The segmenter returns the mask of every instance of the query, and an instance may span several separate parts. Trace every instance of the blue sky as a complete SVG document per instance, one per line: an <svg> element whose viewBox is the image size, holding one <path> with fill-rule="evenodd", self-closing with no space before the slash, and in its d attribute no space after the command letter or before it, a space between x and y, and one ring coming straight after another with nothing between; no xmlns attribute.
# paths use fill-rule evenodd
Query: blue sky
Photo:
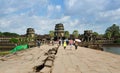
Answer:
<svg viewBox="0 0 120 73"><path fill-rule="evenodd" d="M55 24L59 23L63 23L66 31L67 30L70 31L71 34L73 31L74 30L78 30L80 34L83 34L84 30L92 30L95 32L101 33L102 34L105 32L106 28L110 27L112 24L116 24L120 26L120 1L118 0L78 0L0 0L0 31L3 32L13 32L21 34L25 34L27 28L34 28L36 33L39 34L45 34L49 33L50 30L54 30L55 26Z"/></svg>

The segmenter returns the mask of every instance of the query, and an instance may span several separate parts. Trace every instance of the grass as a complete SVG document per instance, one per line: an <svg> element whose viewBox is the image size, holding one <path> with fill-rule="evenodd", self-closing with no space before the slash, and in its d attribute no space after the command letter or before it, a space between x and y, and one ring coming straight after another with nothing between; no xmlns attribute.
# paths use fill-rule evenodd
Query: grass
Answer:
<svg viewBox="0 0 120 73"><path fill-rule="evenodd" d="M11 53L8 51L2 51L4 52L0 52L0 56L3 56L9 54Z"/></svg>

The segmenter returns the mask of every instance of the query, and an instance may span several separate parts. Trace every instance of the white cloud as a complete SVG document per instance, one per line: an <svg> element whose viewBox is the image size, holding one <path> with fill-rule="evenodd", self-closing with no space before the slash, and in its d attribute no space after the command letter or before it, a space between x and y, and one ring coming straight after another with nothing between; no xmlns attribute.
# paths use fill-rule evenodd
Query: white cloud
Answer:
<svg viewBox="0 0 120 73"><path fill-rule="evenodd" d="M65 4L66 12L65 10L66 13L64 14L71 16L76 16L74 15L81 17L81 19L84 18L88 19L85 21L90 21L88 20L93 19L99 17L99 13L101 13L101 15L103 15L107 17L109 17L109 14L111 16L112 15L114 17L119 14L119 9L120 11L119 7L120 9L120 5L117 4L120 4L120 1L114 0L99 0L101 1L93 0L65 0Z"/></svg>
<svg viewBox="0 0 120 73"><path fill-rule="evenodd" d="M120 25L120 21L119 20L120 20L120 1L117 0L100 0L100 1L97 1L97 0L65 0L65 8L67 9L65 10L65 15L67 15L76 18L77 17L77 19L79 19L80 22L81 22L82 26L83 24L87 24L86 27L88 30L89 28L92 29L91 27L93 26L97 28L98 25L100 25L100 27L103 27L103 29L106 29L108 26L112 25L113 23L117 23L118 25ZM91 27L87 28L87 26L89 26L90 25ZM104 32L103 30L101 30L103 34ZM89 25L88 24L89 24ZM101 33L101 32L100 32Z"/></svg>
<svg viewBox="0 0 120 73"><path fill-rule="evenodd" d="M8 8L4 11L4 15L5 14L11 13L17 10L16 8Z"/></svg>
<svg viewBox="0 0 120 73"><path fill-rule="evenodd" d="M63 16L61 19L61 21L66 21L70 19L72 17L68 16Z"/></svg>
<svg viewBox="0 0 120 73"><path fill-rule="evenodd" d="M0 2L0 8L1 6L0 13L0 31L7 31L14 32L22 34L25 34L27 28L31 27L35 29L36 33L40 34L44 34L49 32L49 30L54 30L55 24L59 23L63 23L65 27L65 30L67 30L71 32L71 34L74 29L79 30L80 34L81 33L85 32L83 31L88 29L90 30L94 30L101 33L104 33L104 30L111 24L116 23L120 24L120 1L116 0L99 0L101 1L93 0L64 0L64 4L66 5L60 4L63 2L57 3L58 2L52 3L50 3L50 0L3 0L1 1Z"/></svg>
<svg viewBox="0 0 120 73"><path fill-rule="evenodd" d="M90 29L88 30L93 30L97 32L98 31L99 33L101 28L102 30L102 28L101 24L98 28L98 25L96 26L88 24L85 24L81 23L79 19L72 19L72 17L70 16L62 16L61 18L55 19L48 18L39 16L33 16L21 15L17 15L15 16L10 17L12 16L10 16L6 18L4 18L0 20L0 24L3 24L0 26L2 29L0 31L4 32L5 31L15 32L20 34L24 34L26 33L26 29L29 28L34 28L36 33L39 34L45 34L49 33L50 30L54 30L55 26L55 24L59 23L63 23L65 28L65 30L68 30L71 34L74 30L78 30L81 35L84 31L85 30ZM95 29L96 27L97 29L97 30ZM100 26L100 30L99 28Z"/></svg>
<svg viewBox="0 0 120 73"><path fill-rule="evenodd" d="M75 0L68 0L70 1L66 0L66 2L65 2L68 8L71 8L79 1Z"/></svg>
<svg viewBox="0 0 120 73"><path fill-rule="evenodd" d="M0 11L1 14L10 14L10 13L19 11L32 8L36 7L40 7L40 8L44 7L48 4L48 0L2 0L4 1L0 1L1 4L0 5L1 8Z"/></svg>
<svg viewBox="0 0 120 73"><path fill-rule="evenodd" d="M119 18L120 14L120 8L118 9L109 11L103 12L100 13L100 17L103 18L110 18L114 20L119 19L120 17Z"/></svg>
<svg viewBox="0 0 120 73"><path fill-rule="evenodd" d="M103 11L104 12L99 12L95 20L97 22L95 23L102 24L106 24L107 28L108 27L113 24L116 23L114 24L120 25L120 20L119 22L120 18L120 8L119 8L115 10Z"/></svg>
<svg viewBox="0 0 120 73"><path fill-rule="evenodd" d="M86 15L84 14L89 14L94 13L99 11L104 10L104 8L108 3L110 1L102 0L99 1L95 0L65 0L65 4L67 12L66 10L66 14L73 14L71 15L75 14L73 15L83 14Z"/></svg>
<svg viewBox="0 0 120 73"><path fill-rule="evenodd" d="M0 20L0 27L2 28L9 27L10 23L10 21L2 20Z"/></svg>
<svg viewBox="0 0 120 73"><path fill-rule="evenodd" d="M60 15L61 10L61 6L59 5L48 5L47 9L48 13L47 11L47 17L52 17L50 16L54 17L52 16L58 16L59 13Z"/></svg>
<svg viewBox="0 0 120 73"><path fill-rule="evenodd" d="M54 10L54 6L52 5L48 5L48 12L50 12Z"/></svg>
<svg viewBox="0 0 120 73"><path fill-rule="evenodd" d="M60 5L56 5L56 10L61 11L61 6Z"/></svg>
<svg viewBox="0 0 120 73"><path fill-rule="evenodd" d="M17 16L12 16L11 18L11 16L6 19L7 18L3 18L0 22L0 24L5 25L1 27L3 32L6 31L15 32L20 34L24 34L26 33L26 29L29 28L33 28L35 29L37 34L42 34L49 33L50 30L54 30L55 26L55 24L59 23L63 23L65 27L65 30L69 30L71 32L74 30L73 27L78 25L79 23L80 22L76 19L77 20L72 20L70 16L64 16L60 18L56 19L52 19L44 17L36 16L32 16L30 17L26 15L15 15ZM8 30L5 29L10 29ZM7 23L4 23L5 22Z"/></svg>

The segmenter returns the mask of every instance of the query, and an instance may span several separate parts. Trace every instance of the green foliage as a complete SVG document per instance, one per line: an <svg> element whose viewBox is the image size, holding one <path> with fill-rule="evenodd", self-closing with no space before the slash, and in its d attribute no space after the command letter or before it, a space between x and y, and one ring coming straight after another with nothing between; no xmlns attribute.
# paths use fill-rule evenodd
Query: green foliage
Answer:
<svg viewBox="0 0 120 73"><path fill-rule="evenodd" d="M112 34L111 32L107 32L105 35L106 38L109 39L111 38Z"/></svg>
<svg viewBox="0 0 120 73"><path fill-rule="evenodd" d="M104 38L104 34L99 34L99 37Z"/></svg>
<svg viewBox="0 0 120 73"><path fill-rule="evenodd" d="M73 33L74 38L78 38L79 34L78 30L74 30Z"/></svg>
<svg viewBox="0 0 120 73"><path fill-rule="evenodd" d="M29 43L27 42L32 40L29 38L20 38L19 40L19 44L22 45Z"/></svg>
<svg viewBox="0 0 120 73"><path fill-rule="evenodd" d="M0 32L0 36L3 36L3 34L4 33Z"/></svg>
<svg viewBox="0 0 120 73"><path fill-rule="evenodd" d="M8 51L3 51L5 52L0 52L0 56L3 56L9 54L11 53Z"/></svg>
<svg viewBox="0 0 120 73"><path fill-rule="evenodd" d="M0 32L0 36L12 36L16 37L20 35L16 33L5 32L1 33L3 32Z"/></svg>
<svg viewBox="0 0 120 73"><path fill-rule="evenodd" d="M49 35L52 39L54 36L54 31L49 31Z"/></svg>
<svg viewBox="0 0 120 73"><path fill-rule="evenodd" d="M111 38L115 38L115 37L120 35L120 31L119 26L118 26L115 24L111 25L113 26L107 28L105 32L105 35L109 35L105 37L109 37L111 34Z"/></svg>
<svg viewBox="0 0 120 73"><path fill-rule="evenodd" d="M15 38L11 38L10 41L12 43L18 43L19 40Z"/></svg>
<svg viewBox="0 0 120 73"><path fill-rule="evenodd" d="M116 40L115 39L114 43L120 43L120 38Z"/></svg>
<svg viewBox="0 0 120 73"><path fill-rule="evenodd" d="M93 35L98 36L99 34L97 32L93 32Z"/></svg>
<svg viewBox="0 0 120 73"><path fill-rule="evenodd" d="M64 36L66 37L64 38L69 38L70 36L69 31L65 31Z"/></svg>

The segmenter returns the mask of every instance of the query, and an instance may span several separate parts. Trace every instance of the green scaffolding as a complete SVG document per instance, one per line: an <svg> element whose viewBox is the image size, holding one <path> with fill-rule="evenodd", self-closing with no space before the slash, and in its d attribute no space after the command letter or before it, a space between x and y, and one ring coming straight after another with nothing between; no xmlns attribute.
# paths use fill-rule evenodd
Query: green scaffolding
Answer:
<svg viewBox="0 0 120 73"><path fill-rule="evenodd" d="M28 47L27 43L26 45L19 45L15 47L15 48L10 51L12 53L14 53L18 51L23 50L28 48Z"/></svg>

